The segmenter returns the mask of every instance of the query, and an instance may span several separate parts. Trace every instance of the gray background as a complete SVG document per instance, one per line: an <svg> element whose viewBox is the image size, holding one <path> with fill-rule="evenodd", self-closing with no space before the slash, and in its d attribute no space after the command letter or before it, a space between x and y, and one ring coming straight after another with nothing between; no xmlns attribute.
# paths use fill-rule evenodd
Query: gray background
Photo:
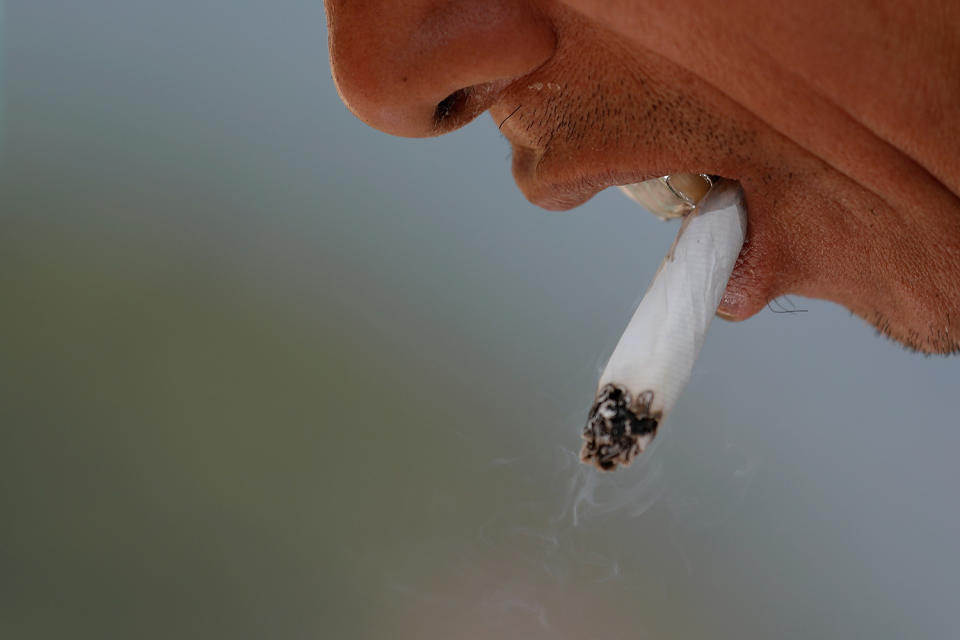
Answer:
<svg viewBox="0 0 960 640"><path fill-rule="evenodd" d="M763 313L743 324L715 323L687 391L652 450L626 472L602 477L574 462L579 433L601 365L675 232L612 192L571 213L545 213L526 203L511 182L507 146L487 117L442 140L397 140L365 128L340 105L330 80L321 1L15 0L6 3L3 25L3 148L0 178L0 637L9 638L530 638L956 637L960 631L960 518L957 402L960 361L907 354L832 304L796 299L804 314Z"/></svg>

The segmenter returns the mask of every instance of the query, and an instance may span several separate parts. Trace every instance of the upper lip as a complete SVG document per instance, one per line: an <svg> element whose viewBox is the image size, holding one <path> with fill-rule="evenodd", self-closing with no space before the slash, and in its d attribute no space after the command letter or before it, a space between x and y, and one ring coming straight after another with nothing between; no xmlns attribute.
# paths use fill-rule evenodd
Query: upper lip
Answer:
<svg viewBox="0 0 960 640"><path fill-rule="evenodd" d="M662 175L643 172L620 170L615 168L591 173L585 173L572 180L562 180L555 182L544 182L531 192L531 201L544 208L551 210L567 210L582 204L604 189L613 186L618 186L637 183L656 178Z"/></svg>
<svg viewBox="0 0 960 640"><path fill-rule="evenodd" d="M584 203L601 191L609 187L635 183L659 177L669 172L661 173L613 166L607 167L577 167L575 161L568 167L560 168L556 171L545 171L539 161L532 161L524 157L524 151L515 149L514 156L514 174L519 186L529 200L534 204L548 210L562 211L574 208Z"/></svg>
<svg viewBox="0 0 960 640"><path fill-rule="evenodd" d="M491 116L499 125L500 131L513 148L512 169L517 185L531 203L548 210L562 211L577 207L608 187L637 183L672 173L684 172L717 175L737 179L727 167L699 166L639 166L638 153L632 153L618 159L605 158L598 162L595 158L585 159L566 150L557 159L551 151L554 132L541 129L538 124L522 123L515 117L522 107L499 101L490 107Z"/></svg>

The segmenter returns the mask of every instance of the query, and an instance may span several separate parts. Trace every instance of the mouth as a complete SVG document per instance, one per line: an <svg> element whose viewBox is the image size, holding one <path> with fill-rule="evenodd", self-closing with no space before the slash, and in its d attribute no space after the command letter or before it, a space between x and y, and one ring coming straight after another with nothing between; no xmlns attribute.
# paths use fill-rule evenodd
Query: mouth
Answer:
<svg viewBox="0 0 960 640"><path fill-rule="evenodd" d="M666 219L687 213L690 208L667 195L665 188L644 194L646 188L666 176L688 176L687 181L674 186L689 200L697 201L707 191L696 184L696 177L725 178L741 182L748 211L748 222L746 238L717 313L724 320L742 321L762 310L770 300L785 292L777 281L777 273L784 274L787 251L776 246L773 231L765 215L772 198L762 196L762 179L753 179L748 169L740 169L724 162L704 170L703 166L666 164L639 169L631 163L639 164L632 154L617 163L617 153L598 153L580 149L574 154L551 143L551 136L537 135L519 119L511 123L518 113L504 112L499 105L491 110L492 116L513 148L512 171L519 189L531 203L549 211L566 211L580 206L605 189L616 187L659 217Z"/></svg>

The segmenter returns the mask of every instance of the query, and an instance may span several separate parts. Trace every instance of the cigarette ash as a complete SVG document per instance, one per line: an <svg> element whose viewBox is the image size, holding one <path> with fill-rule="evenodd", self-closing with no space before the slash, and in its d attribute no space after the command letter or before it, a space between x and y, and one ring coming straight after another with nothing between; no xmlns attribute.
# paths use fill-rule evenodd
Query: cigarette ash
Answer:
<svg viewBox="0 0 960 640"><path fill-rule="evenodd" d="M618 465L628 466L635 456L643 451L655 435L661 416L651 414L650 409L653 399L653 391L644 391L634 399L625 388L612 384L607 384L599 391L589 414L582 436L585 441L580 456L582 462L594 464L599 470L614 471Z"/></svg>

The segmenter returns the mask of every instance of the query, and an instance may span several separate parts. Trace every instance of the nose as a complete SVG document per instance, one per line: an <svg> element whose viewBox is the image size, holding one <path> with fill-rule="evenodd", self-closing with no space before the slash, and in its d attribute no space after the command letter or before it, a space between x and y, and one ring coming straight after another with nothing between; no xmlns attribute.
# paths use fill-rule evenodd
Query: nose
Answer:
<svg viewBox="0 0 960 640"><path fill-rule="evenodd" d="M556 42L552 26L535 0L326 0L330 55L334 80L343 101L356 116L373 127L397 136L418 137L436 135L461 126L490 106L499 90L515 79L533 71L551 57Z"/></svg>

